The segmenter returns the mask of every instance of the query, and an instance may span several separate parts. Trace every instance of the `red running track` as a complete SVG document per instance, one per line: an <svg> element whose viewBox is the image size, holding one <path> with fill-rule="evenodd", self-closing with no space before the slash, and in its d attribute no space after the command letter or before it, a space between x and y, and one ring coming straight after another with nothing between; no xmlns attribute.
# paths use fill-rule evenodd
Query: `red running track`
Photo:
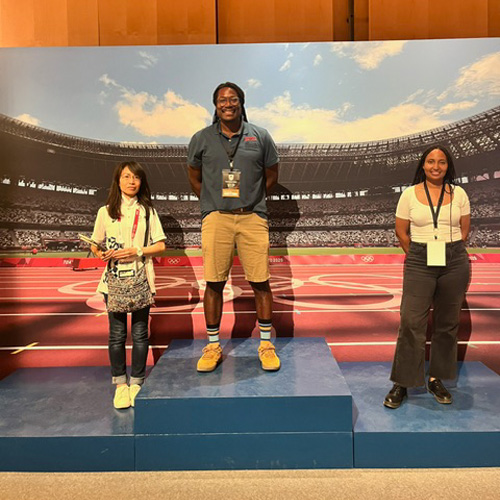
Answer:
<svg viewBox="0 0 500 500"><path fill-rule="evenodd" d="M402 264L313 265L273 265L271 283L274 294L274 326L278 336L324 336L338 361L380 360L387 361L392 359L398 327L402 280ZM0 289L0 377L20 367L107 364L107 320L101 296L94 292L102 270L75 272L69 268L18 267L0 269L1 284ZM157 300L151 316L151 342L155 359L173 338L205 338L202 301L203 295L202 269L198 266L187 267L157 267ZM472 265L471 282L463 308L459 335L460 359L479 360L500 374L500 345L496 326L499 322L500 264L480 263ZM241 266L235 266L225 293L225 304L221 332L222 338L258 336L252 293L242 274Z"/></svg>

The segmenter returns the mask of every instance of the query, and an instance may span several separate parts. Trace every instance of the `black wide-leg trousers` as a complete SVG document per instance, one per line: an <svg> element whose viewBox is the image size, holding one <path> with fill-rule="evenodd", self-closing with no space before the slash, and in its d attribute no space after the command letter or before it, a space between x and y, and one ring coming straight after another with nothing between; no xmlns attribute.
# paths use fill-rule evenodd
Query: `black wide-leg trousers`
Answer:
<svg viewBox="0 0 500 500"><path fill-rule="evenodd" d="M470 276L470 266L467 252L463 240L446 244L446 266L427 266L427 250L425 244L411 243L409 252L405 261L402 298L400 314L401 320L390 380L404 387L416 387L425 385L425 361L426 339L429 311L433 304L433 324L430 353L429 376L442 379L448 379L456 377L457 345L457 337L461 309Z"/></svg>

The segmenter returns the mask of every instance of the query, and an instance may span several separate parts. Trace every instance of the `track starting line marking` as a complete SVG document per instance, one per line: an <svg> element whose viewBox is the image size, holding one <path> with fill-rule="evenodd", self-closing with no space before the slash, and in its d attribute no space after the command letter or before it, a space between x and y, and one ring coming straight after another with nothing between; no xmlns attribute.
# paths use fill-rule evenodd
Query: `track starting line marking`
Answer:
<svg viewBox="0 0 500 500"><path fill-rule="evenodd" d="M26 346L22 346L0 347L0 351L8 351L15 350L10 354L17 354L21 352L26 351L75 350L108 350L108 345L84 345L48 346L39 346L37 341ZM329 342L326 344L330 347L338 347L349 346L354 347L377 346L389 346L396 345L396 341L381 341L379 342ZM500 345L500 341L458 341L458 345L468 345L472 346L477 345ZM150 345L149 349L164 349L168 348L168 345ZM131 350L133 346L129 345L125 345L127 350ZM430 341L426 341L426 344L430 344Z"/></svg>
<svg viewBox="0 0 500 500"><path fill-rule="evenodd" d="M33 349L37 344L38 346L38 342L34 342L30 344L29 344L26 346L17 348L17 349L10 353L13 355L18 354L26 350L28 350Z"/></svg>

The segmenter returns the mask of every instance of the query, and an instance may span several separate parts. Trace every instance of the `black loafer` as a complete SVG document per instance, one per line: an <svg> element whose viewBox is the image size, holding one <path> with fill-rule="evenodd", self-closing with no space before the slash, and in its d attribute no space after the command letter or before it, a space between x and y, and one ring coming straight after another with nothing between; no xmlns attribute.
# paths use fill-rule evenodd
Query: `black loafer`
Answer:
<svg viewBox="0 0 500 500"><path fill-rule="evenodd" d="M398 384L394 384L392 388L386 396L383 403L387 407L393 409L397 409L401 404L403 400L407 395L407 388L403 387Z"/></svg>
<svg viewBox="0 0 500 500"><path fill-rule="evenodd" d="M429 381L427 386L428 392L432 394L438 403L445 404L452 404L452 395L448 391L443 384L440 379L434 379L433 381Z"/></svg>

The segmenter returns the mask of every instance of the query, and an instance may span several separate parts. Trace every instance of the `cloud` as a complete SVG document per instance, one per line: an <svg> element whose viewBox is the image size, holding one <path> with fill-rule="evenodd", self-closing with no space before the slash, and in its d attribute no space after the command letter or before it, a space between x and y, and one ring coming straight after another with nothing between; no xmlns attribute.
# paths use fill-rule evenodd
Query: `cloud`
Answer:
<svg viewBox="0 0 500 500"><path fill-rule="evenodd" d="M403 103L390 108L383 112L366 118L360 118L349 121L343 119L343 114L350 109L351 105L345 102L339 110L313 108L308 105L294 105L290 92L286 92L263 107L259 108L249 108L248 113L251 120L268 128L276 142L337 143L361 142L387 139L411 134L424 131L445 125L448 121L442 119L437 111L415 103Z"/></svg>
<svg viewBox="0 0 500 500"><path fill-rule="evenodd" d="M27 113L25 113L15 117L16 119L35 126L39 126L41 122L39 119Z"/></svg>
<svg viewBox="0 0 500 500"><path fill-rule="evenodd" d="M138 53L141 58L141 64L137 65L137 67L144 69L148 69L156 65L158 61L157 57L144 51L139 51Z"/></svg>
<svg viewBox="0 0 500 500"><path fill-rule="evenodd" d="M379 67L384 60L389 57L393 57L401 53L407 41L386 41L384 42L366 42L348 43L344 42L331 44L331 51L335 53L340 57L347 57L353 59L363 70L373 70Z"/></svg>
<svg viewBox="0 0 500 500"><path fill-rule="evenodd" d="M496 97L500 96L500 52L496 52L485 56L474 63L461 69L460 74L451 89L457 95L463 97L484 97L482 96Z"/></svg>
<svg viewBox="0 0 500 500"><path fill-rule="evenodd" d="M279 71L282 72L288 70L291 66L291 60L289 59L287 59L284 64L280 67Z"/></svg>
<svg viewBox="0 0 500 500"><path fill-rule="evenodd" d="M317 54L314 59L313 64L314 66L318 66L321 62L323 59L323 57L319 54Z"/></svg>
<svg viewBox="0 0 500 500"><path fill-rule="evenodd" d="M120 88L125 90L125 87L119 85L116 81L111 78L106 74L103 74L99 79L99 81L109 88L113 87L116 88Z"/></svg>
<svg viewBox="0 0 500 500"><path fill-rule="evenodd" d="M349 110L353 108L353 104L349 102L345 102L340 108L338 112L339 112L339 116L344 116Z"/></svg>
<svg viewBox="0 0 500 500"><path fill-rule="evenodd" d="M113 89L118 93L114 107L117 112L120 123L125 126L131 127L141 134L146 137L189 137L198 130L210 124L211 115L205 108L197 104L192 103L170 89L162 96L153 95L146 92L138 92L121 85L107 75L102 75L99 80L109 89Z"/></svg>
<svg viewBox="0 0 500 500"><path fill-rule="evenodd" d="M262 82L257 79L252 78L247 81L247 85L251 88L258 88L262 86Z"/></svg>
<svg viewBox="0 0 500 500"><path fill-rule="evenodd" d="M460 111L468 109L475 107L478 103L478 101L460 101L462 102L449 103L445 105L439 110L440 114L446 115L452 113L456 111Z"/></svg>
<svg viewBox="0 0 500 500"><path fill-rule="evenodd" d="M295 55L291 52L287 55L287 59L280 68L279 71L282 72L288 70L291 66L291 60L294 56Z"/></svg>

